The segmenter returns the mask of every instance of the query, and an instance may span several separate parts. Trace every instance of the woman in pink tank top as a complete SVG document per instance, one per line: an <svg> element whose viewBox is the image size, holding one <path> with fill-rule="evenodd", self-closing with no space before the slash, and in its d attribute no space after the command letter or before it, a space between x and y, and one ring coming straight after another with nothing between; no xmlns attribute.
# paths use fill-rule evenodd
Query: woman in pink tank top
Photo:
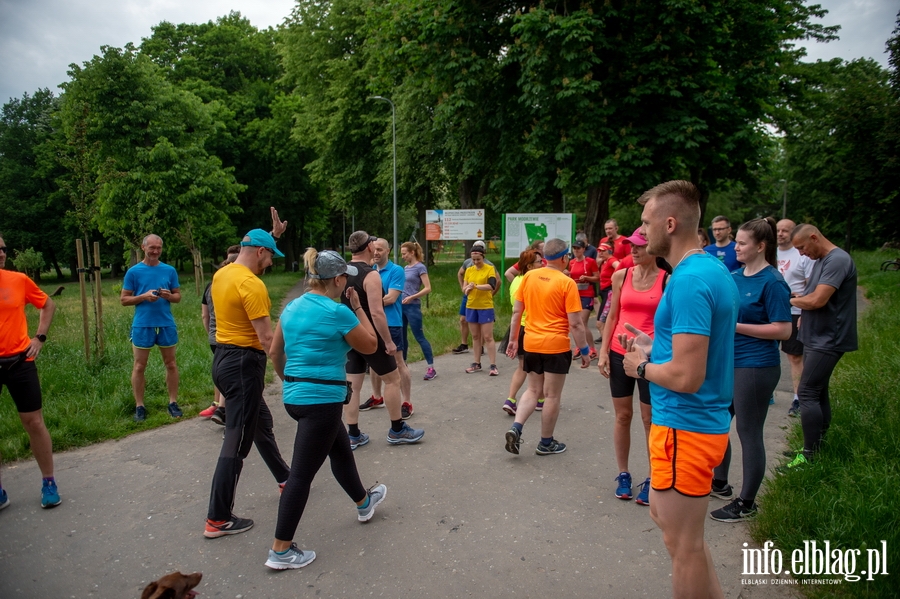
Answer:
<svg viewBox="0 0 900 599"><path fill-rule="evenodd" d="M657 266L655 258L646 252L647 241L638 229L629 239L631 244L634 267L618 271L613 275L611 307L607 319L598 364L601 375L609 379L616 418L614 426L614 445L619 473L616 479L616 497L625 500L632 499L632 478L629 471L628 462L631 441L630 434L633 411L634 385L637 381L640 394L640 406L645 435L645 445L650 432L651 412L649 385L646 380L630 378L624 371L623 358L626 352L617 339L618 335L626 332L624 325L628 323L652 336L654 316L662 295L667 275L666 271ZM649 505L650 476L642 484L635 500L638 504Z"/></svg>

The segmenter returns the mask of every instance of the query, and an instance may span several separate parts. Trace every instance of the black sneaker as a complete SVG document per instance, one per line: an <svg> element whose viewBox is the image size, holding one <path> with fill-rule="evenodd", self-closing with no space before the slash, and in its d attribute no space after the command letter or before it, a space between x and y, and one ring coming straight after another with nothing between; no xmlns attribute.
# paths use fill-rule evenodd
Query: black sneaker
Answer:
<svg viewBox="0 0 900 599"><path fill-rule="evenodd" d="M725 500L729 500L734 497L733 488L731 485L727 484L723 487L717 487L714 482L711 488L710 495L717 498Z"/></svg>
<svg viewBox="0 0 900 599"><path fill-rule="evenodd" d="M506 444L505 445L505 449L510 453L518 455L522 437L520 432L513 426L505 435Z"/></svg>
<svg viewBox="0 0 900 599"><path fill-rule="evenodd" d="M183 414L177 403L178 402L170 402L168 405L168 412L171 417L175 418L179 418L183 416Z"/></svg>
<svg viewBox="0 0 900 599"><path fill-rule="evenodd" d="M211 421L221 426L225 426L226 422L226 415L225 410L223 406L218 406L210 418Z"/></svg>
<svg viewBox="0 0 900 599"><path fill-rule="evenodd" d="M710 518L717 521L724 522L740 522L754 517L757 513L757 507L755 503L745 504L743 500L738 497L724 507L710 513Z"/></svg>
<svg viewBox="0 0 900 599"><path fill-rule="evenodd" d="M147 414L146 408L143 406L137 406L135 411L134 418L134 422L142 422L146 420Z"/></svg>
<svg viewBox="0 0 900 599"><path fill-rule="evenodd" d="M554 439L547 445L539 443L535 451L536 455L546 455L563 453L566 449L566 445Z"/></svg>
<svg viewBox="0 0 900 599"><path fill-rule="evenodd" d="M245 532L252 528L254 523L251 519L245 519L232 515L229 520L221 521L215 521L207 519L204 534L205 538L217 538L222 536L238 534Z"/></svg>
<svg viewBox="0 0 900 599"><path fill-rule="evenodd" d="M460 354L467 353L469 350L468 345L464 344L461 344L452 350L451 350L453 354Z"/></svg>
<svg viewBox="0 0 900 599"><path fill-rule="evenodd" d="M795 417L800 416L800 405L798 399L793 399L791 406L788 411L788 416Z"/></svg>

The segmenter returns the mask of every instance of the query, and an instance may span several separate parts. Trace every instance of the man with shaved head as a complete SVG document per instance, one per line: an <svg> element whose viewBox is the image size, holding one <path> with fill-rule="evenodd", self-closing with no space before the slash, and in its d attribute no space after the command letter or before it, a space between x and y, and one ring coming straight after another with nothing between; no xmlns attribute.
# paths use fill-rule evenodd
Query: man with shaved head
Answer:
<svg viewBox="0 0 900 599"><path fill-rule="evenodd" d="M803 294L790 299L792 305L801 309L798 339L804 345L803 369L798 388L801 424L804 440L803 450L787 466L791 468L807 463L818 450L831 421L831 409L829 397L829 381L835 367L844 353L858 349L856 296L857 290L857 270L849 254L829 241L814 225L800 224L791 232L791 242L801 255L815 261Z"/></svg>
<svg viewBox="0 0 900 599"><path fill-rule="evenodd" d="M664 257L674 269L654 317L653 337L625 322L626 329L637 336L621 335L619 341L628 351L623 360L626 375L650 381L652 420L649 442L651 469L650 512L663 533L663 538L672 560L673 596L717 598L724 596L703 534L715 466L721 462L727 446L734 381L734 337L739 305L738 289L722 261L700 248L697 233L700 214L700 191L689 181L668 181L645 192L638 201L643 206L641 231L648 241L647 250L651 255Z"/></svg>
<svg viewBox="0 0 900 599"><path fill-rule="evenodd" d="M147 412L144 405L145 383L145 373L151 348L159 346L166 371L166 385L169 399L168 412L172 418L182 417L182 413L177 403L179 376L176 360L176 348L178 341L177 329L169 304L181 302L180 287L176 269L160 261L164 241L157 235L151 234L145 237L141 245L144 256L143 260L126 272L120 297L122 306L136 306L131 332L134 360L131 380L136 406L134 420L139 423L146 419Z"/></svg>
<svg viewBox="0 0 900 599"><path fill-rule="evenodd" d="M791 219L783 219L776 224L777 237L777 259L778 269L789 286L792 296L803 295L814 262L807 257L801 255L791 242L791 233L796 225ZM792 319L792 329L790 338L781 342L781 351L786 354L790 365L793 391L793 399L788 412L790 416L799 416L799 400L797 395L800 377L802 372L803 352L803 344L797 339L801 309L792 305L791 309Z"/></svg>

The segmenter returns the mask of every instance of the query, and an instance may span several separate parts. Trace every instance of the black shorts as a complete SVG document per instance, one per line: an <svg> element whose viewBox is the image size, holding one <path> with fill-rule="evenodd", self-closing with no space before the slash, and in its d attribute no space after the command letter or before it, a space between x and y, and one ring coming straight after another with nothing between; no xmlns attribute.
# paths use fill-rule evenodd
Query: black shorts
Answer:
<svg viewBox="0 0 900 599"><path fill-rule="evenodd" d="M13 400L19 413L27 413L42 410L42 395L36 366L33 360L28 362L24 359L11 367L0 369L0 391L5 384Z"/></svg>
<svg viewBox="0 0 900 599"><path fill-rule="evenodd" d="M518 337L518 341L517 356L520 358L524 358L525 354L524 346L525 326L520 326Z"/></svg>
<svg viewBox="0 0 900 599"><path fill-rule="evenodd" d="M610 360L610 376L609 380L611 397L626 397L633 396L635 381L638 386L640 403L650 405L651 401L648 380L632 378L625 373L623 362L625 356L611 350L609 354Z"/></svg>
<svg viewBox="0 0 900 599"><path fill-rule="evenodd" d="M217 344L209 344L212 352L214 356L216 352Z"/></svg>
<svg viewBox="0 0 900 599"><path fill-rule="evenodd" d="M597 312L597 319L599 322L602 311L606 304L608 296L611 292L611 287L607 287L599 291L599 300L597 304L598 307Z"/></svg>
<svg viewBox="0 0 900 599"><path fill-rule="evenodd" d="M803 354L803 343L797 340L798 332L798 322L800 318L800 315L792 315L791 325L791 335L789 339L781 341L781 351L789 355L802 356Z"/></svg>
<svg viewBox="0 0 900 599"><path fill-rule="evenodd" d="M363 374L367 372L367 365L377 374L381 376L387 375L397 369L397 364L394 356L386 354L386 345L380 336L376 331L376 336L378 340L378 345L376 351L370 355L362 354L352 349L347 352L346 374Z"/></svg>
<svg viewBox="0 0 900 599"><path fill-rule="evenodd" d="M561 374L568 374L572 361L572 354L569 350L563 353L551 354L545 354L529 352L525 352L523 363L523 369L526 373L531 372L541 375L546 373Z"/></svg>

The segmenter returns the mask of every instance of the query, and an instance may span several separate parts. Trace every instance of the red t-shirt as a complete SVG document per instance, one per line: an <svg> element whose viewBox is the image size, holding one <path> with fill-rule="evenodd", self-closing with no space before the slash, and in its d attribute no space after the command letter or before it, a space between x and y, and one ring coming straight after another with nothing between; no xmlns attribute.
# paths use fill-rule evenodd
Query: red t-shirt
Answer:
<svg viewBox="0 0 900 599"><path fill-rule="evenodd" d="M19 354L27 350L30 344L25 308L25 304L30 304L39 309L43 309L49 297L25 274L3 270L0 273L0 357L4 357Z"/></svg>
<svg viewBox="0 0 900 599"><path fill-rule="evenodd" d="M620 260L626 257L631 252L630 243L624 235L620 235L610 244L608 236L600 239L600 243L605 243L608 245L612 245L613 249L613 256L616 260Z"/></svg>
<svg viewBox="0 0 900 599"><path fill-rule="evenodd" d="M570 261L568 265L569 275L575 282L577 286L579 296L584 297L594 297L593 284L590 282L579 282L580 276L594 276L599 273L599 269L594 259L585 258L581 261L574 259Z"/></svg>

